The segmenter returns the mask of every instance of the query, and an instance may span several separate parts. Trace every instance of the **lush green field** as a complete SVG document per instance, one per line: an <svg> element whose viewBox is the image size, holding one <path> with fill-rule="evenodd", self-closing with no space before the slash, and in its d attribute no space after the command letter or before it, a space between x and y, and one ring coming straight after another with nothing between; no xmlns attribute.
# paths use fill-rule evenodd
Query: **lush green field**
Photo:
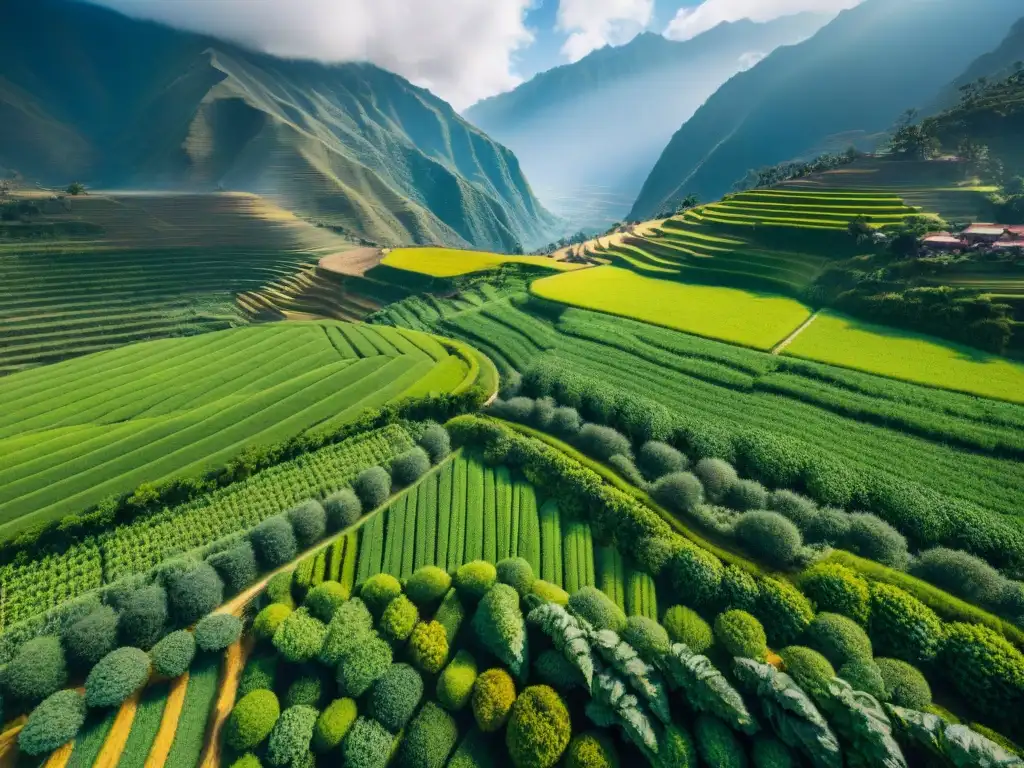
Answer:
<svg viewBox="0 0 1024 768"><path fill-rule="evenodd" d="M824 310L785 350L784 354L870 372L908 381L989 397L1024 403L1024 364L945 341L907 331L872 324Z"/></svg>
<svg viewBox="0 0 1024 768"><path fill-rule="evenodd" d="M453 359L440 343L426 335L325 321L316 323L259 326L187 338L148 342L0 379L0 452L5 458L0 474L0 537L82 510L111 495L131 490L138 485L221 465L250 445L275 443L313 428L336 429L366 409L406 395L453 391L465 382L470 370L461 359Z"/></svg>
<svg viewBox="0 0 1024 768"><path fill-rule="evenodd" d="M475 272L493 269L505 264L520 264L536 266L562 271L579 269L579 265L560 262L553 259L542 257L514 256L475 251L466 251L442 248L401 248L390 251L382 262L386 266L440 278L450 278Z"/></svg>
<svg viewBox="0 0 1024 768"><path fill-rule="evenodd" d="M781 296L758 294L733 288L692 285L650 278L617 267L602 267L538 280L531 287L532 292L543 298L583 308L601 311L698 335L764 350L770 350L809 317L812 312L801 303Z"/></svg>

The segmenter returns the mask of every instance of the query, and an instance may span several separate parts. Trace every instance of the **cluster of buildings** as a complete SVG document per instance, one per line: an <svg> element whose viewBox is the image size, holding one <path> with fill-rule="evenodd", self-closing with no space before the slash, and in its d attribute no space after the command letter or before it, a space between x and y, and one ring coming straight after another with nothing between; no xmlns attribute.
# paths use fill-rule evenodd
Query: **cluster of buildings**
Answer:
<svg viewBox="0 0 1024 768"><path fill-rule="evenodd" d="M931 250L948 252L981 249L996 251L1015 249L1024 249L1024 225L1016 226L986 223L975 223L959 233L939 232L929 234L923 240L923 245Z"/></svg>

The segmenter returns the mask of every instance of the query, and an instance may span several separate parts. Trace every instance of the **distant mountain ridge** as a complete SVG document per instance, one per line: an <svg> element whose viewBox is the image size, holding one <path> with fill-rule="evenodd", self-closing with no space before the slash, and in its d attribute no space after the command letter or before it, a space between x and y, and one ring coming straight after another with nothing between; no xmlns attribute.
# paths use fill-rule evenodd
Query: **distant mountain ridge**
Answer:
<svg viewBox="0 0 1024 768"><path fill-rule="evenodd" d="M400 77L368 64L331 65L278 59L214 39L140 21L77 0L0 0L5 25L0 26L0 164L52 185L78 178L98 186L198 190L224 188L265 194L308 216L383 244L423 242L504 250L546 243L557 220L538 203L513 154L459 117L447 103Z"/></svg>
<svg viewBox="0 0 1024 768"><path fill-rule="evenodd" d="M631 205L646 176L672 134L724 81L753 61L777 48L809 37L831 17L807 13L760 24L748 20L723 24L689 41L673 41L652 33L642 34L626 45L599 49L578 62L544 72L510 92L482 101L465 111L466 118L514 151L545 202L553 205L558 197L593 201L595 224L622 217ZM575 217L575 210L554 208L556 212ZM603 196L595 202L590 194Z"/></svg>
<svg viewBox="0 0 1024 768"><path fill-rule="evenodd" d="M996 48L1020 14L1019 0L869 0L845 12L804 43L777 50L753 68L730 79L675 134L649 176L629 216L633 219L649 218L666 205L693 193L704 199L718 199L750 170L801 157L834 135L851 132L866 136L887 130L907 107L929 101L980 55Z"/></svg>

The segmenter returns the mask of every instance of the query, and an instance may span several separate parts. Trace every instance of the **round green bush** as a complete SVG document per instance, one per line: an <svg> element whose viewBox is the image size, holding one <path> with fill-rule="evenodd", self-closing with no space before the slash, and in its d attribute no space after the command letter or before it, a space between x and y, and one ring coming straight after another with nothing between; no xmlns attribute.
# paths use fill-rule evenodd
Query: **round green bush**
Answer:
<svg viewBox="0 0 1024 768"><path fill-rule="evenodd" d="M569 595L566 591L554 584L544 580L538 579L531 585L531 593L545 602L550 602L564 607L568 605Z"/></svg>
<svg viewBox="0 0 1024 768"><path fill-rule="evenodd" d="M252 749L261 744L270 734L281 713L280 706L277 697L272 691L260 689L247 694L238 700L227 719L224 728L224 737L226 745L239 752L244 752Z"/></svg>
<svg viewBox="0 0 1024 768"><path fill-rule="evenodd" d="M843 540L843 547L860 556L899 570L906 569L910 559L905 538L891 525L871 513L854 513L849 516L850 528Z"/></svg>
<svg viewBox="0 0 1024 768"><path fill-rule="evenodd" d="M785 665L785 670L805 692L813 696L821 696L827 693L828 684L836 675L834 668L824 656L810 648L799 646L790 646L778 651Z"/></svg>
<svg viewBox="0 0 1024 768"><path fill-rule="evenodd" d="M473 688L471 705L474 717L480 730L486 733L493 733L505 725L512 707L516 699L516 691L514 682L508 672L500 668L494 668L485 671L477 676Z"/></svg>
<svg viewBox="0 0 1024 768"><path fill-rule="evenodd" d="M75 690L61 690L45 698L30 714L24 726L18 735L18 746L23 753L33 757L45 755L56 750L74 739L82 727L86 717L86 704L83 695Z"/></svg>
<svg viewBox="0 0 1024 768"><path fill-rule="evenodd" d="M385 768L390 758L394 737L377 721L360 716L355 722L342 742L342 764L347 768Z"/></svg>
<svg viewBox="0 0 1024 768"><path fill-rule="evenodd" d="M309 611L311 615L325 623L329 623L333 617L337 609L349 599L350 595L348 589L338 582L334 581L325 581L312 589L307 596L303 604Z"/></svg>
<svg viewBox="0 0 1024 768"><path fill-rule="evenodd" d="M421 447L416 447L394 458L391 465L391 473L393 485L399 488L408 486L414 483L430 469L431 461L426 451Z"/></svg>
<svg viewBox="0 0 1024 768"><path fill-rule="evenodd" d="M651 491L652 497L660 504L672 512L682 515L688 515L694 512L704 501L704 490L699 479L693 474L686 472L675 472L661 477L654 485Z"/></svg>
<svg viewBox="0 0 1024 768"><path fill-rule="evenodd" d="M253 657L249 659L242 673L238 688L237 696L240 698L255 690L274 690L277 677L277 672L279 656L268 654Z"/></svg>
<svg viewBox="0 0 1024 768"><path fill-rule="evenodd" d="M679 595L683 595L692 606L711 605L719 596L724 570L721 561L710 553L692 546L686 546L675 554L668 566L670 578Z"/></svg>
<svg viewBox="0 0 1024 768"><path fill-rule="evenodd" d="M497 572L495 566L486 561L478 560L460 566L456 572L454 579L454 585L461 599L468 604L473 604L480 600L486 592L490 590L497 581Z"/></svg>
<svg viewBox="0 0 1024 768"><path fill-rule="evenodd" d="M444 768L446 761L458 742L459 730L455 720L446 712L433 702L427 702L406 729L398 751L397 764L406 768Z"/></svg>
<svg viewBox="0 0 1024 768"><path fill-rule="evenodd" d="M811 623L806 633L808 646L819 652L834 665L838 667L848 662L870 660L873 655L872 645L866 632L853 620L839 614L827 613L819 613Z"/></svg>
<svg viewBox="0 0 1024 768"><path fill-rule="evenodd" d="M805 540L810 543L821 544L832 546L845 546L851 523L850 515L841 509L827 507L819 510L817 515L813 518L803 532Z"/></svg>
<svg viewBox="0 0 1024 768"><path fill-rule="evenodd" d="M415 627L409 641L409 659L416 668L427 674L436 674L440 672L447 661L449 649L445 628L439 623L435 621L418 623Z"/></svg>
<svg viewBox="0 0 1024 768"><path fill-rule="evenodd" d="M196 641L194 635L186 630L178 630L170 633L157 643L149 652L154 673L169 678L177 678L186 672L193 662L196 652Z"/></svg>
<svg viewBox="0 0 1024 768"><path fill-rule="evenodd" d="M469 704L477 676L477 665L473 656L465 650L460 650L442 672L437 682L436 691L437 700L444 708L456 713L463 709Z"/></svg>
<svg viewBox="0 0 1024 768"><path fill-rule="evenodd" d="M421 675L410 664L393 664L370 688L367 706L367 714L379 722L389 731L397 732L404 728L419 704L423 694L424 687Z"/></svg>
<svg viewBox="0 0 1024 768"><path fill-rule="evenodd" d="M6 695L26 703L33 703L41 701L62 688L68 682L68 673L64 650L58 638L51 636L43 636L27 641L18 648L13 658L3 670L3 682Z"/></svg>
<svg viewBox="0 0 1024 768"><path fill-rule="evenodd" d="M166 574L165 579L170 614L174 622L179 626L187 626L193 624L216 608L224 601L224 585L215 569L206 562L192 564L188 569L172 571Z"/></svg>
<svg viewBox="0 0 1024 768"><path fill-rule="evenodd" d="M863 626L868 624L871 598L867 581L853 570L837 563L823 563L814 566L800 576L798 584L800 588L810 599L817 610L846 616Z"/></svg>
<svg viewBox="0 0 1024 768"><path fill-rule="evenodd" d="M767 508L780 513L796 525L802 532L806 530L817 515L818 507L811 499L788 490L781 489L772 492L768 497Z"/></svg>
<svg viewBox="0 0 1024 768"><path fill-rule="evenodd" d="M166 591L160 585L151 585L134 591L124 601L120 611L118 630L121 644L145 649L149 649L163 636L168 618L168 612Z"/></svg>
<svg viewBox="0 0 1024 768"><path fill-rule="evenodd" d="M689 463L685 455L668 444L658 441L649 441L642 446L637 457L637 465L646 479L652 482L666 475L684 471L688 468Z"/></svg>
<svg viewBox="0 0 1024 768"><path fill-rule="evenodd" d="M104 656L118 646L118 614L111 606L101 605L67 627L63 633L63 646L67 654L68 661L79 670L88 670Z"/></svg>
<svg viewBox="0 0 1024 768"><path fill-rule="evenodd" d="M264 570L270 570L278 568L295 559L298 553L298 545L295 533L289 520L284 515L276 515L265 520L249 533L249 538L256 555Z"/></svg>
<svg viewBox="0 0 1024 768"><path fill-rule="evenodd" d="M963 599L981 605L992 605L998 602L1006 586L1006 579L994 568L980 558L966 552L939 547L922 552L918 555L910 569L910 573Z"/></svg>
<svg viewBox="0 0 1024 768"><path fill-rule="evenodd" d="M406 593L411 601L422 610L429 610L435 608L447 593L451 586L452 580L449 574L442 569L435 566L424 566L413 573L406 583Z"/></svg>
<svg viewBox="0 0 1024 768"><path fill-rule="evenodd" d="M496 566L497 580L501 583L508 585L514 588L521 598L529 594L536 579L533 569L528 561L520 557L502 559Z"/></svg>
<svg viewBox="0 0 1024 768"><path fill-rule="evenodd" d="M714 637L710 625L698 614L690 608L679 605L668 609L663 618L663 624L671 640L675 643L681 643L687 645L695 654L704 654L710 649L714 642Z"/></svg>
<svg viewBox="0 0 1024 768"><path fill-rule="evenodd" d="M150 658L146 652L137 648L125 647L117 649L106 656L97 663L87 677L85 684L85 692L86 704L91 708L119 706L147 682L151 671Z"/></svg>
<svg viewBox="0 0 1024 768"><path fill-rule="evenodd" d="M574 440L579 433L582 427L582 421L577 410L570 407L557 407L552 414L550 422L550 429L551 433L564 439Z"/></svg>
<svg viewBox="0 0 1024 768"><path fill-rule="evenodd" d="M419 619L419 614L415 605L404 595L399 595L388 604L381 617L379 624L379 629L382 637L396 643L404 643L411 635Z"/></svg>
<svg viewBox="0 0 1024 768"><path fill-rule="evenodd" d="M330 667L336 667L343 657L356 645L362 642L366 636L373 635L373 618L360 598L353 598L338 608L328 628L327 636L318 656L319 662Z"/></svg>
<svg viewBox="0 0 1024 768"><path fill-rule="evenodd" d="M195 628L195 642L200 650L210 652L222 651L238 640L243 630L243 624L240 619L229 614L210 614L199 621Z"/></svg>
<svg viewBox="0 0 1024 768"><path fill-rule="evenodd" d="M752 557L774 568L785 568L792 564L800 552L803 542L800 532L795 525L779 513L767 511L752 511L742 516L736 524L733 530L736 539Z"/></svg>
<svg viewBox="0 0 1024 768"><path fill-rule="evenodd" d="M727 565L723 571L717 604L721 611L733 609L744 610L750 612L755 610L760 592L757 582L752 575L734 565Z"/></svg>
<svg viewBox="0 0 1024 768"><path fill-rule="evenodd" d="M643 476L635 465L632 459L625 455L617 454L608 459L605 463L621 477L625 479L630 483L638 487L644 487L646 482Z"/></svg>
<svg viewBox="0 0 1024 768"><path fill-rule="evenodd" d="M585 688L586 686L584 678L577 668L572 664L558 651L551 649L546 649L534 660L533 667L538 681L549 685L560 691L567 691L573 688Z"/></svg>
<svg viewBox="0 0 1024 768"><path fill-rule="evenodd" d="M353 489L362 503L362 509L368 512L376 509L384 504L391 495L391 476L384 467L375 466L362 471L357 477L353 485Z"/></svg>
<svg viewBox="0 0 1024 768"><path fill-rule="evenodd" d="M814 617L814 612L807 598L789 582L771 578L761 579L756 613L765 628L769 641L776 647L781 647L794 642L804 633Z"/></svg>
<svg viewBox="0 0 1024 768"><path fill-rule="evenodd" d="M356 702L348 698L341 698L335 700L321 712L314 727L312 746L313 751L323 754L332 751L340 745L354 723L358 714Z"/></svg>
<svg viewBox="0 0 1024 768"><path fill-rule="evenodd" d="M245 539L227 549L213 554L207 558L207 562L216 570L229 594L236 594L246 588L256 580L259 574L255 553L250 541Z"/></svg>
<svg viewBox="0 0 1024 768"><path fill-rule="evenodd" d="M292 589L294 577L294 570L279 572L270 578L265 589L266 600L271 603L279 603L294 609L296 605Z"/></svg>
<svg viewBox="0 0 1024 768"><path fill-rule="evenodd" d="M595 587L585 586L569 597L568 608L573 614L586 621L597 630L611 630L620 634L625 631L628 621L622 610L606 595Z"/></svg>
<svg viewBox="0 0 1024 768"><path fill-rule="evenodd" d="M714 636L730 656L762 660L767 652L767 641L763 625L753 616L745 611L731 610L717 616L714 623Z"/></svg>
<svg viewBox="0 0 1024 768"><path fill-rule="evenodd" d="M755 510L762 510L766 508L768 501L768 492L758 481L742 479L736 481L726 492L724 502L729 508L744 512Z"/></svg>
<svg viewBox="0 0 1024 768"><path fill-rule="evenodd" d="M619 768L620 764L619 757L613 740L605 733L598 731L588 731L573 737L569 745L566 756L566 768Z"/></svg>
<svg viewBox="0 0 1024 768"><path fill-rule="evenodd" d="M633 616L628 618L626 630L622 633L622 639L634 648L642 658L652 664L670 649L670 640L666 629L655 621L643 616Z"/></svg>
<svg viewBox="0 0 1024 768"><path fill-rule="evenodd" d="M427 426L420 437L418 443L429 455L431 463L436 465L451 453L451 440L448 431L441 425L435 423Z"/></svg>
<svg viewBox="0 0 1024 768"><path fill-rule="evenodd" d="M747 768L746 756L742 746L731 728L718 718L707 715L700 715L693 724L697 753L705 764L717 768Z"/></svg>
<svg viewBox="0 0 1024 768"><path fill-rule="evenodd" d="M513 763L518 768L553 768L567 748L572 734L570 716L564 702L554 689L542 685L527 687L516 700L512 708L506 734L506 745Z"/></svg>
<svg viewBox="0 0 1024 768"><path fill-rule="evenodd" d="M309 615L305 608L299 608L287 616L281 623L272 639L273 645L286 660L295 663L303 663L316 657L322 648L328 630L323 623Z"/></svg>
<svg viewBox="0 0 1024 768"><path fill-rule="evenodd" d="M370 577L363 585L360 592L360 597L370 611L374 616L379 617L393 600L402 594L402 588L400 582L395 577L385 573L381 573Z"/></svg>
<svg viewBox="0 0 1024 768"><path fill-rule="evenodd" d="M327 522L326 513L322 505L317 500L307 500L288 510L285 514L292 526L299 549L306 549L317 543L325 536Z"/></svg>
<svg viewBox="0 0 1024 768"><path fill-rule="evenodd" d="M697 768L698 764L697 754L692 738L683 729L676 725L671 724L666 727L662 741L659 745L659 759L658 768Z"/></svg>
<svg viewBox="0 0 1024 768"><path fill-rule="evenodd" d="M342 694L354 698L360 698L373 683L387 672L393 661L392 648L387 642L373 634L367 634L342 657L337 672L339 689Z"/></svg>
<svg viewBox="0 0 1024 768"><path fill-rule="evenodd" d="M923 664L935 659L943 634L943 625L938 616L924 604L900 588L879 582L871 582L870 587L871 599L869 633L875 653L883 656L899 658L914 664Z"/></svg>
<svg viewBox="0 0 1024 768"><path fill-rule="evenodd" d="M253 634L259 640L270 641L282 623L292 612L292 608L282 603L272 603L261 610L257 615L253 624Z"/></svg>
<svg viewBox="0 0 1024 768"><path fill-rule="evenodd" d="M703 487L706 498L712 503L721 503L730 489L739 481L736 471L729 463L719 459L707 458L700 460L694 468L694 473Z"/></svg>
<svg viewBox="0 0 1024 768"><path fill-rule="evenodd" d="M318 709L328 693L323 679L317 674L302 674L293 680L288 688L284 698L284 707L289 708L295 706L307 706Z"/></svg>
<svg viewBox="0 0 1024 768"><path fill-rule="evenodd" d="M923 711L932 704L932 696L930 686L921 672L915 667L901 660L888 658L880 658L875 661L884 684L885 698L894 705L914 710Z"/></svg>
<svg viewBox="0 0 1024 768"><path fill-rule="evenodd" d="M359 498L353 490L348 488L344 488L327 497L323 504L325 513L327 530L331 532L336 532L344 530L358 522L362 514L362 504Z"/></svg>
<svg viewBox="0 0 1024 768"><path fill-rule="evenodd" d="M884 681L879 666L873 659L846 662L837 670L837 676L849 683L856 690L870 694L883 703L889 700Z"/></svg>
<svg viewBox="0 0 1024 768"><path fill-rule="evenodd" d="M296 706L284 710L271 729L266 750L267 761L270 765L282 767L290 765L304 757L310 750L314 728L319 715L316 709L305 706Z"/></svg>
<svg viewBox="0 0 1024 768"><path fill-rule="evenodd" d="M797 759L786 745L777 739L765 736L759 736L754 742L751 752L751 760L754 768L797 768L799 764Z"/></svg>
<svg viewBox="0 0 1024 768"><path fill-rule="evenodd" d="M244 754L236 760L232 762L230 768L262 768L262 764L257 756L250 752Z"/></svg>
<svg viewBox="0 0 1024 768"><path fill-rule="evenodd" d="M589 423L582 426L576 438L577 445L583 452L601 461L605 461L618 454L630 456L632 452L632 447L629 439L613 428Z"/></svg>

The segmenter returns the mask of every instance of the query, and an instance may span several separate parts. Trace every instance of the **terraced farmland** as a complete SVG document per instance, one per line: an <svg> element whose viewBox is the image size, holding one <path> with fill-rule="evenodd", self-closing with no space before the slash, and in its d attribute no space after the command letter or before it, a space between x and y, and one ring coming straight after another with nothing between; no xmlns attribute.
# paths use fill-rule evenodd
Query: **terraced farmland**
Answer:
<svg viewBox="0 0 1024 768"><path fill-rule="evenodd" d="M469 251L441 248L398 248L390 251L385 257L382 264L389 267L418 273L438 278L449 278L487 270L491 270L506 264L520 264L540 267L560 271L570 271L580 268L580 265L567 263L544 257L513 256L476 251Z"/></svg>

